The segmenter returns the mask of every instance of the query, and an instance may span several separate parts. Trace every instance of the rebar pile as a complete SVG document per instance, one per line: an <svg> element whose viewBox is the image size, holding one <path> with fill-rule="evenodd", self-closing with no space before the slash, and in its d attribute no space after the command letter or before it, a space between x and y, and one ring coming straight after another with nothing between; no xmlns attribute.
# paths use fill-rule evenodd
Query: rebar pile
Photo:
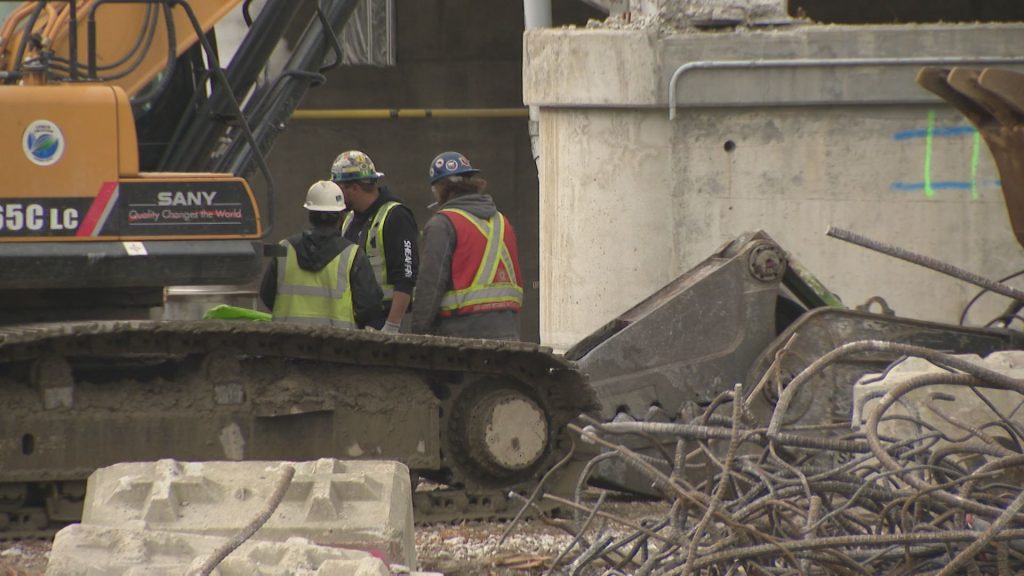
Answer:
<svg viewBox="0 0 1024 576"><path fill-rule="evenodd" d="M580 513L566 528L577 536L548 572L560 574L803 575L1024 574L1024 420L1019 409L1024 399L1024 382L960 358L921 348L868 340L845 345L812 364L779 391L770 423L759 423L749 408L757 389L744 396L739 385L710 404L701 416L687 423L617 422L571 428L585 440L606 449L589 463L579 481L576 502L563 502ZM848 355L882 351L926 359L937 366L935 372L907 379L891 387L864 411L864 425L852 432L850 422L815 425L788 424L786 410L815 372ZM646 478L670 505L668 513L637 526L602 510L604 495L595 501L583 497L583 485L603 461L616 459ZM930 392L932 399L944 400L950 385L984 400L968 422L928 406L935 417L926 418L892 409L910 393ZM996 405L984 395L993 389L1015 392L1013 405ZM901 434L887 436L896 424Z"/></svg>

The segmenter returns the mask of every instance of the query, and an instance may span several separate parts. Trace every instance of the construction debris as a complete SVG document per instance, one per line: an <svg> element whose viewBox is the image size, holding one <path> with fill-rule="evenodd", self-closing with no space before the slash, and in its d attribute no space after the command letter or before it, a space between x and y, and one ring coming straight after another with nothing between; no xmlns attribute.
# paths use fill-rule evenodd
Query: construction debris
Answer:
<svg viewBox="0 0 1024 576"><path fill-rule="evenodd" d="M714 29L730 29L739 26L759 27L772 26L788 26L797 22L787 13L786 2L779 0L629 0L617 2L614 8L609 10L609 17L603 21L590 20L587 28L629 29L634 30L655 30L662 34L669 34Z"/></svg>
<svg viewBox="0 0 1024 576"><path fill-rule="evenodd" d="M1024 352L995 353L987 359L953 356L924 348L865 340L843 346L822 357L775 394L777 401L769 422L758 422L750 409L765 390L743 391L739 385L715 399L700 416L686 423L646 422L595 423L573 430L586 441L601 445L607 450L591 461L579 485L601 460L616 459L644 475L671 506L670 513L638 525L603 510L603 498L564 503L579 511L576 520L565 528L577 536L553 563L552 572L571 574L939 574L1020 574L1024 569L1024 412ZM802 395L814 393L805 383L836 360L880 352L900 351L913 361L850 385L851 395L856 390L859 420L810 426L796 423ZM632 440L646 438L645 447Z"/></svg>
<svg viewBox="0 0 1024 576"><path fill-rule="evenodd" d="M410 573L416 566L409 468L395 461L344 461L324 459L297 464L259 461L186 463L170 460L146 463L124 463L100 469L90 475L82 524L71 525L57 534L47 575L95 574L180 573L207 575L219 570L221 574L253 574L253 566L265 566L267 574L286 574L300 568L311 574L329 575Z"/></svg>

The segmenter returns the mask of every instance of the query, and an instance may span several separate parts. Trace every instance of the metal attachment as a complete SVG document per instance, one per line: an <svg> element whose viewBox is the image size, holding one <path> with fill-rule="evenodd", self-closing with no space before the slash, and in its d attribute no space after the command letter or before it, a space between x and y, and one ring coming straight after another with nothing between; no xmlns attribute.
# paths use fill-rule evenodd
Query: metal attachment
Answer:
<svg viewBox="0 0 1024 576"><path fill-rule="evenodd" d="M769 243L765 243L753 248L750 253L748 262L751 275L757 279L764 282L774 282L780 279L784 273L786 268L786 260L784 254L778 246Z"/></svg>

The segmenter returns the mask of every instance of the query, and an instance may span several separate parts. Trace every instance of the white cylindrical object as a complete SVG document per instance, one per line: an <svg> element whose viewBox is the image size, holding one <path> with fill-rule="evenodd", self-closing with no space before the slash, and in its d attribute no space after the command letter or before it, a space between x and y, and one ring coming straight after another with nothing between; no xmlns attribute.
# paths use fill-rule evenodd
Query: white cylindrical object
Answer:
<svg viewBox="0 0 1024 576"><path fill-rule="evenodd" d="M530 30L530 29L551 27L552 23L552 15L551 0L524 0L524 9L525 29Z"/></svg>

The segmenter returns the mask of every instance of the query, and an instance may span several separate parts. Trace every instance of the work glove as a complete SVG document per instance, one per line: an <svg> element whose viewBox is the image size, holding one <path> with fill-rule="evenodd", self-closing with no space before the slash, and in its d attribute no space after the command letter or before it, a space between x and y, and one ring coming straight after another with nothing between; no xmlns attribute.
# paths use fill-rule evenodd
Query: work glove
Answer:
<svg viewBox="0 0 1024 576"><path fill-rule="evenodd" d="M399 333L400 329L400 324L391 322L390 321L386 321L382 328L381 327L380 332L385 333Z"/></svg>

